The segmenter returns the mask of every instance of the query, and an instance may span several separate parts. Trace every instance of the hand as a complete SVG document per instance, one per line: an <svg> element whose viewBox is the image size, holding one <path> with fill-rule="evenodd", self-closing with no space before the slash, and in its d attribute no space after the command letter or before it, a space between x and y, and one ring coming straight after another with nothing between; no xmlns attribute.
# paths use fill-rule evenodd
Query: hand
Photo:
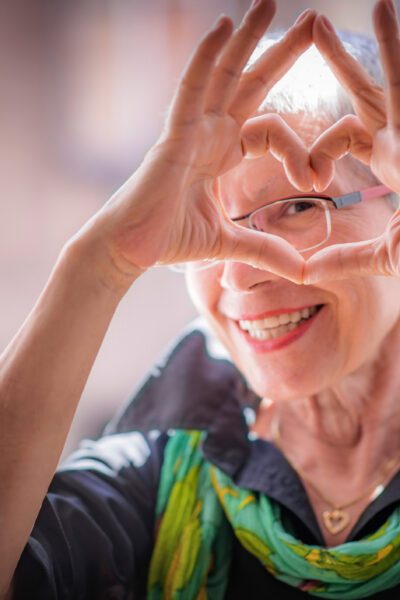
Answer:
<svg viewBox="0 0 400 600"><path fill-rule="evenodd" d="M334 161L350 153L369 166L378 179L394 191L400 194L400 49L399 28L394 6L391 0L379 0L374 8L373 20L386 82L386 92L372 80L359 63L344 48L329 21L324 17L318 17L314 23L313 36L316 45L339 81L350 95L356 114L346 116L323 133L315 142L310 151L311 161L316 173L315 189L323 191L333 179ZM309 259L305 268L306 283L312 283L320 279L336 279L354 275L400 275L400 211L396 211L391 219L383 235L375 239L352 244L342 244L329 247L318 252Z"/></svg>
<svg viewBox="0 0 400 600"><path fill-rule="evenodd" d="M215 28L208 32L195 51L184 73L174 99L163 133L138 170L91 220L78 236L98 240L118 273L126 273L128 278L156 264L170 264L209 258L238 260L272 271L294 281L301 282L304 261L300 254L282 239L240 227L229 220L213 189L214 180L242 160L242 126L254 113L268 91L311 43L314 12L308 10L279 42L265 52L248 71L243 72L245 65L272 18L274 11L273 0L260 0L253 4L237 30L232 33L232 21L226 17L221 17ZM271 119L270 149L285 162L289 177L300 189L309 190L312 182L308 151L298 137L277 119ZM244 128L243 146L251 151L251 141ZM284 160L289 155L299 160Z"/></svg>

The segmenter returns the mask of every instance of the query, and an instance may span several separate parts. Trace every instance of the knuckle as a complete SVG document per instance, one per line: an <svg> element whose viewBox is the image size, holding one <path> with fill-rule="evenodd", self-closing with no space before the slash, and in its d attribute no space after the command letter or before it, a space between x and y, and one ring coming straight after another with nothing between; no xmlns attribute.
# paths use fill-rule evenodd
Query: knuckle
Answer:
<svg viewBox="0 0 400 600"><path fill-rule="evenodd" d="M210 53L208 47L206 50L205 46L201 47L198 56L198 60L208 65L212 65L215 63L216 59L215 55L211 53Z"/></svg>
<svg viewBox="0 0 400 600"><path fill-rule="evenodd" d="M204 91L205 87L201 84L197 84L189 80L191 79L187 78L186 76L182 78L181 83L181 87L183 88L190 93L199 94Z"/></svg>
<svg viewBox="0 0 400 600"><path fill-rule="evenodd" d="M242 137L247 147L251 149L257 148L261 146L265 147L266 137L266 133L259 129L252 129L252 130L245 132Z"/></svg>
<svg viewBox="0 0 400 600"><path fill-rule="evenodd" d="M279 128L283 127L285 122L284 122L283 118L279 115L274 113L270 113L264 117L265 119L266 125L267 123L270 127L274 127Z"/></svg>
<svg viewBox="0 0 400 600"><path fill-rule="evenodd" d="M241 111L239 107L235 107L228 110L227 114L240 126L245 122L248 116L247 114Z"/></svg>
<svg viewBox="0 0 400 600"><path fill-rule="evenodd" d="M224 75L231 79L233 79L237 80L240 78L240 74L234 68L229 66L228 64L221 63L217 66L217 70Z"/></svg>
<svg viewBox="0 0 400 600"><path fill-rule="evenodd" d="M261 85L264 88L273 86L275 82L268 78L269 77L261 72L252 71L254 72L251 72L251 78L249 75L249 79L251 79L253 83L259 86ZM250 76L250 71L249 74Z"/></svg>
<svg viewBox="0 0 400 600"><path fill-rule="evenodd" d="M337 126L341 126L343 128L352 127L359 124L359 120L357 116L352 114L348 114L338 121ZM334 131L333 128L332 131Z"/></svg>
<svg viewBox="0 0 400 600"><path fill-rule="evenodd" d="M287 34L284 39L283 46L284 44L285 53L291 57L293 59L297 59L299 53L298 51L298 47L296 43L291 35Z"/></svg>

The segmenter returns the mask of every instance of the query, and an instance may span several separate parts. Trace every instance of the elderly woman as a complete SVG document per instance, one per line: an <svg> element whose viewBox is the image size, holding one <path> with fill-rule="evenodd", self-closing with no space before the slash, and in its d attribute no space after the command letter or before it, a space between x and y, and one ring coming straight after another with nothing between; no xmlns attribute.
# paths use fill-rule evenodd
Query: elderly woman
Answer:
<svg viewBox="0 0 400 600"><path fill-rule="evenodd" d="M0 596L8 598L184 598L301 598L305 593L322 598L398 598L400 593L400 366L400 213L396 193L400 193L400 46L398 25L391 0L378 0L373 17L386 84L385 91L370 76L378 77L371 44L361 37L344 46L327 19L307 10L274 45L260 43L275 11L271 0L256 0L235 33L229 18L222 16L197 47L181 81L162 135L137 171L66 246L37 305L1 359ZM182 337L98 442L87 442L53 475L76 407L109 322L124 294L147 269L159 265L184 264L189 292L203 319ZM318 86L301 94L302 76L269 92L313 42L350 98L356 114L349 115L344 94L327 74L328 67L315 67L305 60L306 69L321 68Z"/></svg>

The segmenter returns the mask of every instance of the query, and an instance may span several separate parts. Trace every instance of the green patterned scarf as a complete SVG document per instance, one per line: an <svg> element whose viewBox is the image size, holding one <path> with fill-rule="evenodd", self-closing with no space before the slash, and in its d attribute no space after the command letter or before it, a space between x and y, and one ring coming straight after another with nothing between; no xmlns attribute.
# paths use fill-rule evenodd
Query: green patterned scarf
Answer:
<svg viewBox="0 0 400 600"><path fill-rule="evenodd" d="M302 591L321 598L350 599L364 598L400 583L400 509L396 509L384 525L375 533L355 542L350 542L331 548L304 544L283 529L279 504L265 496L240 488L222 471L205 460L199 448L206 432L190 431L177 431L167 443L161 477L156 509L157 517L156 541L149 572L148 595L149 600L219 600L224 598L230 567L233 532L240 542L274 577Z"/></svg>

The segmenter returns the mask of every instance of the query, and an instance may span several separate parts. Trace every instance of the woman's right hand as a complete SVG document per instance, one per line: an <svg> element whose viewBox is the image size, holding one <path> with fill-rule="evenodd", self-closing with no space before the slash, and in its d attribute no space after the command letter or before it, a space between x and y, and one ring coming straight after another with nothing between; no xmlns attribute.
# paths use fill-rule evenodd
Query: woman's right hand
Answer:
<svg viewBox="0 0 400 600"><path fill-rule="evenodd" d="M215 192L215 178L237 165L243 158L242 149L246 122L255 112L269 90L312 42L312 29L315 13L307 10L278 43L266 51L249 70L243 72L246 63L274 15L274 0L257 0L250 8L238 29L233 33L230 18L221 17L214 28L207 33L196 49L182 77L161 137L147 155L139 168L73 239L89 241L93 252L93 241L111 269L107 277L131 279L155 264L163 265L208 259L228 259L242 261L274 272L296 282L302 281L304 260L288 243L279 238L240 227L229 220ZM308 152L301 140L277 118L271 121L270 130L263 133L269 142L269 149L285 163L285 156L297 155L298 161L291 160L288 175L297 187L305 191L311 189L312 183Z"/></svg>

